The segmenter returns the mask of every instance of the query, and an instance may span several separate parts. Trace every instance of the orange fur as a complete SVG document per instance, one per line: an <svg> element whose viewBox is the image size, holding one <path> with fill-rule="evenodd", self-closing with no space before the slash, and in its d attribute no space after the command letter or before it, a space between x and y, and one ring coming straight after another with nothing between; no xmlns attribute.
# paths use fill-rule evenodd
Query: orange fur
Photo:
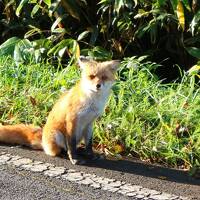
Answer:
<svg viewBox="0 0 200 200"><path fill-rule="evenodd" d="M81 80L58 100L49 114L47 121L43 129L36 130L31 125L27 126L23 125L5 126L0 127L0 142L15 144L20 144L40 149L43 148L46 154L53 156L57 156L61 151L61 149L67 150L70 161L74 164L80 163L80 161L77 157L77 144L83 139L85 143L87 153L92 155L92 126L93 122L103 111L106 102L110 93L111 86L115 79L115 75L114 74L119 64L119 61L114 61L98 62L85 59L79 61L79 64L82 70ZM42 137L42 146L41 143L41 135Z"/></svg>
<svg viewBox="0 0 200 200"><path fill-rule="evenodd" d="M110 93L111 86L115 79L115 75L114 74L119 64L119 61L107 61L101 63L94 61L83 60L79 63L82 70L82 74L81 79L73 88L60 98L53 108L49 115L46 123L43 130L43 138L42 136L44 150L48 155L55 156L59 154L62 148L68 151L68 155L72 163L75 164L79 163L76 153L76 147L79 142L83 139L85 141L86 149L89 153L92 153L91 145L92 135L92 123L103 111L105 104Z"/></svg>
<svg viewBox="0 0 200 200"><path fill-rule="evenodd" d="M42 129L38 127L38 128L35 127L31 125L26 125L21 124L17 125L14 125L0 126L0 142L6 143L9 144L18 144L31 147L34 149L42 149L41 140L42 142Z"/></svg>

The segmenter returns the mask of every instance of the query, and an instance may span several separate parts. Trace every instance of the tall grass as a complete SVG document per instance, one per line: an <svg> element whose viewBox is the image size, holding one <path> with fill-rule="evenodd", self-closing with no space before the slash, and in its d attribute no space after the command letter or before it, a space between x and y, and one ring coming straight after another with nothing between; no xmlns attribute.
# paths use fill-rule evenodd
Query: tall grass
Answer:
<svg viewBox="0 0 200 200"><path fill-rule="evenodd" d="M112 94L104 115L95 123L94 129L96 142L105 146L112 152L116 153L116 144L122 145L125 150L124 154L131 154L152 162L157 162L177 167L188 168L200 166L200 110L199 106L200 102L200 94L199 86L196 85L194 76L183 75L182 79L177 82L170 84L162 84L149 70L153 71L158 65L154 63L146 62L140 58L131 58L123 60L118 79L113 89ZM0 58L0 119L2 123L7 123L11 124L20 123L32 123L43 126L47 116L53 104L63 89L68 89L76 82L79 77L79 70L74 65L64 69L60 68L56 69L52 66L44 63L23 65L16 67L11 58Z"/></svg>
<svg viewBox="0 0 200 200"><path fill-rule="evenodd" d="M149 72L148 67L157 67L157 65L153 63L139 63L138 69L134 69L134 64L127 70L127 62L124 62L120 75L124 77L125 81L118 81L115 87L116 93L114 92L110 99L109 108L109 112L105 114L97 124L100 124L96 130L98 139L100 137L101 142L107 142L108 146L114 147L110 144L124 143L127 150L133 154L148 160L178 167L189 168L193 166L199 166L200 160L200 106L200 90L198 85L196 85L194 76L185 75L184 74L181 81L170 84L162 84Z"/></svg>
<svg viewBox="0 0 200 200"><path fill-rule="evenodd" d="M40 125L44 124L46 120L47 114L51 108L59 94L64 90L70 87L76 81L78 73L77 70L72 70L76 67L73 66L66 69L60 70L56 70L54 67L47 64L34 64L22 65L16 66L12 59L8 58L0 58L0 116L1 120L5 123L17 123L21 122L26 123L32 123Z"/></svg>

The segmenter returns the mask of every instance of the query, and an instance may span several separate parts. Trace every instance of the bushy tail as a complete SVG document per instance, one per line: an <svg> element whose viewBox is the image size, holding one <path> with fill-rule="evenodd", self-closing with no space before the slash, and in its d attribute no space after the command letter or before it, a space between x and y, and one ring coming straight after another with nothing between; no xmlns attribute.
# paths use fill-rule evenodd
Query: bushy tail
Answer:
<svg viewBox="0 0 200 200"><path fill-rule="evenodd" d="M33 125L28 125L21 124L17 125L9 125L3 126L5 125L0 125L0 142L7 144L17 144L26 146L30 147L34 149L43 149L42 146L42 128L38 127L34 127Z"/></svg>

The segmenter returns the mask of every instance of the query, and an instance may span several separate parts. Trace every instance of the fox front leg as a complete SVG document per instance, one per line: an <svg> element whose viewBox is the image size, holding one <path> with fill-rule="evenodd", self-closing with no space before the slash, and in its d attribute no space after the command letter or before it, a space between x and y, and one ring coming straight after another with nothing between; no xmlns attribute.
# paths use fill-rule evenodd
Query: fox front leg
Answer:
<svg viewBox="0 0 200 200"><path fill-rule="evenodd" d="M92 127L93 129L92 124L90 124L87 126L86 127L84 131L84 137L85 147L85 151L86 155L90 156L91 155L92 157L93 153L94 155L92 147L93 141L93 136Z"/></svg>
<svg viewBox="0 0 200 200"><path fill-rule="evenodd" d="M77 153L77 145L79 142L81 137L82 131L80 124L79 122L75 123L75 120L71 121L70 120L66 120L66 130L67 134L66 135L67 151L70 162L74 165L79 164L83 164L86 162L82 159L80 159L79 155Z"/></svg>
<svg viewBox="0 0 200 200"><path fill-rule="evenodd" d="M70 162L74 165L85 164L85 160L80 159L80 158L77 153L77 148L76 135L71 136L73 137L67 137L67 146L68 150L67 151Z"/></svg>
<svg viewBox="0 0 200 200"><path fill-rule="evenodd" d="M93 129L92 124L90 124L85 128L84 133L85 149L85 155L88 159L92 160L96 160L101 158L101 155L97 154L96 155L93 151L93 131L92 131Z"/></svg>

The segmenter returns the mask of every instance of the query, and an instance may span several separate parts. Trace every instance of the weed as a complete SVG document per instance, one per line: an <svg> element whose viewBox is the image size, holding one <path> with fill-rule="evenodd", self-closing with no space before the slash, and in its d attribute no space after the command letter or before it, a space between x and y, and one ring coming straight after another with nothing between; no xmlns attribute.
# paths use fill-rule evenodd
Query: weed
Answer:
<svg viewBox="0 0 200 200"><path fill-rule="evenodd" d="M102 117L96 121L94 128L95 137L94 138L95 142L102 145L112 152L117 153L124 151L124 154L131 154L136 155L143 159L166 164L174 167L189 168L199 166L200 159L200 113L199 109L200 97L200 88L196 85L194 76L183 75L182 81L169 84L163 84L152 75L149 70L158 67L155 63L140 61L136 58L132 59L130 64L127 58L122 64L118 79L115 85L107 107ZM47 63L22 65L16 66L11 58L0 58L0 119L2 123L7 123L11 124L20 123L31 123L43 126L46 120L47 115L58 96L62 91L71 87L79 79L79 71L75 66L71 66L64 69L57 70Z"/></svg>

